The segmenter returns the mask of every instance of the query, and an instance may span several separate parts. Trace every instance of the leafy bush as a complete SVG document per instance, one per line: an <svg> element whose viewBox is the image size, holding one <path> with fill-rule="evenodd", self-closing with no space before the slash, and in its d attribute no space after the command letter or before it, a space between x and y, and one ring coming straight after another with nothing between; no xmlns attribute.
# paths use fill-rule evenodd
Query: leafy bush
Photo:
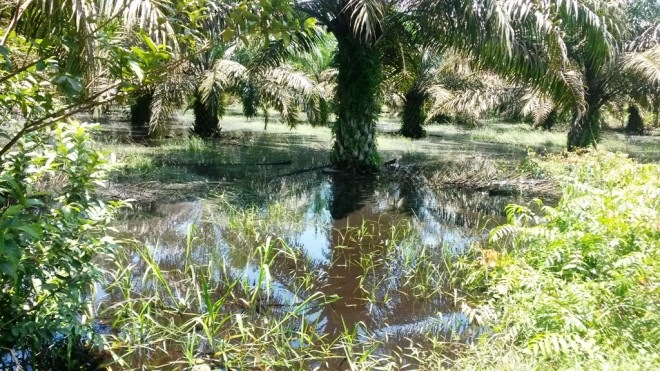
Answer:
<svg viewBox="0 0 660 371"><path fill-rule="evenodd" d="M595 151L580 155L571 155L538 162L539 167L551 174L562 184L564 195L556 208L541 205L539 214L524 206L510 205L507 209L509 224L492 230L489 252L495 263L479 269L487 300L466 310L484 319L483 324L492 328L493 332L459 361L461 368L515 368L519 366L547 368L657 368L660 361L660 294L658 290L659 256L660 167L655 164L638 164L622 155Z"/></svg>
<svg viewBox="0 0 660 371"><path fill-rule="evenodd" d="M87 310L88 297L94 284L101 277L95 259L111 251L114 242L105 234L107 222L120 203L105 204L95 197L94 191L103 179L108 165L101 154L93 149L87 130L89 125L59 123L46 130L25 135L1 160L0 175L0 313L0 348L5 349L23 350L22 355L37 358L44 346L58 338L71 336L75 339L91 337L89 314Z"/></svg>

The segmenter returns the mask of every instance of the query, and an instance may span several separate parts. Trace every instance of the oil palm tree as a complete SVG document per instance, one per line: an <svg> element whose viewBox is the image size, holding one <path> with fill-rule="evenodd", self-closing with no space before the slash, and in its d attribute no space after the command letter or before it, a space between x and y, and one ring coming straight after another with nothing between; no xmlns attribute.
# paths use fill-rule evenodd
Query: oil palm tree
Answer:
<svg viewBox="0 0 660 371"><path fill-rule="evenodd" d="M652 112L654 117L654 126L658 127L660 110L660 22L648 27L629 43L627 55L622 58L623 68L627 73L627 86L626 92L630 102L628 123L634 125L626 130L630 132L644 133L644 124L639 112L638 105ZM656 19L660 20L660 15Z"/></svg>
<svg viewBox="0 0 660 371"><path fill-rule="evenodd" d="M403 23L388 25L387 32L377 46L381 55L383 68L384 79L382 88L385 99L385 104L392 109L401 111L401 134L406 137L416 139L426 136L422 126L426 120L425 103L428 97L428 88L435 82L437 69L441 59L434 50L421 46L414 32Z"/></svg>
<svg viewBox="0 0 660 371"><path fill-rule="evenodd" d="M176 46L176 22L182 20L175 17L175 11L168 2L160 0L24 0L14 1L2 0L0 3L2 11L10 20L5 29L4 35L0 40L0 45L4 44L13 29L35 40L48 36L54 41L60 40L61 44L52 46L50 50L57 52L62 66L73 72L88 73L95 70L99 61L104 55L95 55L101 43L100 32L109 29L113 29L112 36L122 36L126 42L135 36L138 31L146 33L157 43L170 43ZM183 2L181 6L188 3ZM74 42L64 43L73 40Z"/></svg>
<svg viewBox="0 0 660 371"><path fill-rule="evenodd" d="M518 105L522 114L532 116L536 126L550 128L559 116L572 116L572 122L567 141L567 147L571 149L588 146L598 140L601 108L619 97L626 97L655 110L652 103L657 102L657 76L659 63L653 48L657 45L659 11L652 5L653 1L585 1L573 3L573 15L548 1L547 6L555 7L554 17L564 22L555 22L547 34L557 36L538 43L539 37L531 33L522 33L517 40L517 46L530 50L538 49L557 54L560 58L542 58L540 64L547 67L546 77L538 68L520 63L503 62L491 59L496 53L483 54L477 47L472 53L479 64L502 74L518 85L502 91L524 89L523 99L513 96L522 103ZM541 14L554 14L545 9L541 6Z"/></svg>
<svg viewBox="0 0 660 371"><path fill-rule="evenodd" d="M460 54L451 54L446 56L434 82L428 86L427 93L429 104L428 121L441 117L453 116L456 122L465 126L474 126L487 112L496 110L515 88L515 85L502 79L499 75L486 70L472 69L466 62L466 58Z"/></svg>
<svg viewBox="0 0 660 371"><path fill-rule="evenodd" d="M258 47L247 47L236 44L217 43L215 47L198 54L181 69L180 73L169 80L154 87L153 100L149 102L150 124L151 131L158 131L174 110L186 105L192 108L195 119L190 133L206 138L218 135L221 129L219 123L227 107L227 97L233 96L242 102L244 115L248 118L255 117L260 109L263 113L267 124L269 108L273 108L279 112L283 122L292 126L300 122L300 112L305 112L309 121L319 124L328 118L322 113L327 104L326 96L314 79L283 60L289 52L282 49L282 45L272 45L265 49ZM293 49L303 47L293 41L289 46Z"/></svg>
<svg viewBox="0 0 660 371"><path fill-rule="evenodd" d="M127 48L143 43L143 34L157 44L167 44L175 57L180 50L177 36L181 30L189 28L186 11L197 5L183 1L178 4L179 12L169 2L160 0L23 0L8 2L3 8L11 20L0 43L4 44L11 30L15 30L34 39L47 37L56 43L47 49L57 55L58 65L61 70L83 79L87 95L102 89L114 78L108 75L107 62L113 59L106 52L107 47L120 46ZM143 127L149 122L150 112L149 108L153 100L153 89L149 87L139 87L132 95L130 113L134 126ZM99 64L105 64L107 68L101 68Z"/></svg>
<svg viewBox="0 0 660 371"><path fill-rule="evenodd" d="M196 135L208 138L220 133L219 121L225 111L226 97L231 94L243 101L244 115L249 118L254 117L260 108L267 115L269 106L278 110L286 122L293 126L298 120L298 110L304 110L312 121L322 120L319 110L324 101L306 75L284 62L295 54L310 51L316 47L320 34L313 26L301 31L289 33L287 41L263 38L261 34L236 36L228 33L227 25L233 14L237 2L207 1L195 23L196 38L192 48L180 48L180 53L188 55L179 68L164 81L144 88L136 93L131 108L131 115L140 127L147 127L151 134L161 132L174 111L186 106L192 109L195 118L191 132Z"/></svg>
<svg viewBox="0 0 660 371"><path fill-rule="evenodd" d="M333 111L334 98L336 87L336 82L337 70L334 66L334 58L337 45L336 41L332 35L327 34L319 34L312 47L302 50L293 49L293 53L287 59L288 63L292 65L295 70L302 72L311 78L315 82L317 90L321 97L317 110L306 110L308 118L308 122L313 125L325 125L329 123L330 115Z"/></svg>
<svg viewBox="0 0 660 371"><path fill-rule="evenodd" d="M425 134L423 125L442 117L453 117L458 124L474 125L483 114L500 106L516 89L516 85L506 81L490 71L471 68L469 56L454 52L445 52L441 56L426 50L417 52L411 61L406 63L406 68L389 79L386 84L391 94L398 94L402 119L401 134L410 138L422 138Z"/></svg>
<svg viewBox="0 0 660 371"><path fill-rule="evenodd" d="M386 0L294 0L295 9L315 18L336 37L338 45L336 61L337 71L336 110L337 120L333 127L335 141L330 159L336 166L349 171L373 171L379 162L375 142L375 124L380 108L380 85L383 79L383 69L377 45L391 26L406 22L429 47L439 50L454 48L470 54L482 64L506 75L537 84L562 101L575 101L578 89L575 80L566 75L563 68L567 61L560 22L573 26L580 26L589 31L590 42L603 48L591 51L594 56L609 53L609 34L591 5L578 1L555 1L533 2L512 0L503 2L486 0L469 1L429 0L390 1ZM547 73L551 66L554 73Z"/></svg>
<svg viewBox="0 0 660 371"><path fill-rule="evenodd" d="M211 1L203 1L197 9L200 13L194 21L181 14L187 13L182 8L183 3L179 3L175 9L170 2L159 0L101 0L106 2L104 7L124 10L124 24L128 29L137 28L145 32L155 41L168 46L174 57L186 58L190 55L197 56L196 60L203 60L209 53L208 39L217 39L224 28L224 20L231 8L223 2ZM191 84L188 68L191 63L183 63L178 65L164 80L141 86L128 98L131 127L138 138L149 136L162 136L165 132L165 124L181 100L178 95L182 87ZM193 42L180 43L176 35L188 34ZM139 23L135 21L130 14L138 14Z"/></svg>
<svg viewBox="0 0 660 371"><path fill-rule="evenodd" d="M325 101L322 92L318 90L314 80L303 73L286 64L269 68L253 70L236 61L225 59L220 59L215 62L212 70L206 72L195 94L195 109L196 119L193 132L196 133L208 127L198 118L198 112L204 112L206 117L211 111L206 108L216 107L219 114L224 108L221 94L232 94L240 97L243 103L244 116L253 117L260 108L268 121L268 107L276 109L285 123L292 126L300 121L299 113L304 110L312 121L321 116L320 110Z"/></svg>
<svg viewBox="0 0 660 371"><path fill-rule="evenodd" d="M567 147L571 149L589 146L596 143L599 137L601 124L601 112L603 108L617 101L620 106L630 103L629 115L635 115L638 111L637 105L655 111L659 110L660 96L660 10L652 6L647 6L653 1L643 1L609 2L604 1L599 3L601 12L608 18L621 24L615 35L617 41L612 44L611 53L593 55L593 50L600 48L589 41L589 32L580 27L566 27L568 68L584 88L582 93L583 99L572 102L559 102L551 95L546 94L534 88L528 88L520 101L519 109L522 114L533 116L536 125L547 128L551 127L555 119L560 116L571 117L571 127L568 134Z"/></svg>
<svg viewBox="0 0 660 371"><path fill-rule="evenodd" d="M332 33L337 41L337 52L335 58L337 70L337 86L335 95L337 122L332 126L335 140L330 159L337 167L356 172L373 170L378 161L375 142L375 125L379 110L379 92L381 80L381 66L379 53L374 45L382 35L381 22L396 3L392 1L368 1L335 0L331 1L296 1L296 9L316 18Z"/></svg>
<svg viewBox="0 0 660 371"><path fill-rule="evenodd" d="M57 68L46 70L58 76L54 81L62 94L57 94L58 106L69 115L75 112L97 108L122 96L123 87L140 85L137 81L147 76L151 79L152 75L141 63L156 55L148 52L140 56L132 47L145 52L145 39L155 39L159 42L166 35L174 40L170 25L182 20L171 16L171 9L166 2L159 0L24 0L18 1L0 0L0 16L8 22L2 24L4 33L0 40L2 46L11 41L13 49L19 43L31 45L18 62L8 72L10 76L44 65ZM181 1L182 13L197 6L196 2ZM169 58L170 53L164 52L157 57L163 60ZM44 120L46 125L52 120ZM25 127L21 132L25 132L29 128ZM135 44L136 39L141 45ZM31 125L29 120L25 125Z"/></svg>
<svg viewBox="0 0 660 371"><path fill-rule="evenodd" d="M569 149L585 147L596 143L600 136L601 122L601 109L618 95L625 94L626 88L626 81L623 61L629 57L625 51L625 47L628 43L626 30L621 28L615 36L618 42L609 55L604 55L600 58L594 58L587 53L597 47L588 42L588 33L579 28L569 28L567 36L567 52L575 71L579 74L584 87L585 104L583 109L574 108L572 124L568 134L568 140L567 145ZM611 2L602 2L602 11L608 13L610 19L625 20L625 15L617 5Z"/></svg>

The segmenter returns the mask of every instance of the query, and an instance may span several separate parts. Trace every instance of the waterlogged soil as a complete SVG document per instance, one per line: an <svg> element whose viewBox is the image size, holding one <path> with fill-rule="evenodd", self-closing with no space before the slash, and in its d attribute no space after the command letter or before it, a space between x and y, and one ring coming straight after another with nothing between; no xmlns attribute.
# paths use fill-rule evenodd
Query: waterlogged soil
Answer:
<svg viewBox="0 0 660 371"><path fill-rule="evenodd" d="M298 171L323 165L330 145L330 136L274 130L263 134L257 124L253 133L235 132L237 137L252 135L251 146L224 143L215 161L199 163L177 163L175 155L160 154L160 163L169 168L166 176L155 180L118 177L110 187L117 192L136 199L133 208L124 212L115 224L120 237L135 238L150 249L156 261L164 271L184 270L187 253L196 264L204 265L211 259L222 262L236 276L253 285L259 281L259 267L253 252L269 238L279 240L296 258L278 256L271 265L267 307L274 312L286 310L316 291L334 300L329 304L306 308L306 318L315 324L315 331L332 336L353 329L384 341L384 349L403 349L422 335L431 333L444 340L469 342L484 329L469 325L467 317L455 306L455 289L438 279L445 258L455 259L464 255L473 244L486 241L490 229L505 222L504 207L510 203L527 203L532 197L495 195L467 188L430 186L425 175L444 169L451 158L466 161L485 155L506 164L521 156L518 152L426 140L419 143L420 151L409 153L417 144L402 141L401 148L391 144L382 153L386 157L400 160L375 176L365 177L316 170ZM186 242L191 229L195 238L192 253L187 250ZM99 299L111 302L119 298L101 291ZM307 280L304 290L300 288L300 280ZM129 252L137 262L140 254ZM167 357L151 363L171 361ZM131 191L131 187L141 189L142 193Z"/></svg>

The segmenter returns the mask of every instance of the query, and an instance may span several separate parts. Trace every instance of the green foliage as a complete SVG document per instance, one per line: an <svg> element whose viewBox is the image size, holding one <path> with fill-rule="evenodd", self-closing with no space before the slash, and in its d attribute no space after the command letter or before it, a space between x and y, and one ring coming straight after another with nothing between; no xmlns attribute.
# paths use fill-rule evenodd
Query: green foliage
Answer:
<svg viewBox="0 0 660 371"><path fill-rule="evenodd" d="M0 297L0 348L30 350L37 360L42 347L55 339L55 335L75 338L90 338L90 320L87 303L94 284L100 280L100 272L94 260L112 251L113 241L105 235L107 223L120 203L105 204L94 197L94 190L104 178L107 166L102 154L93 149L86 125L60 123L49 129L24 136L13 150L2 157L2 167L0 171L0 286L2 290Z"/></svg>
<svg viewBox="0 0 660 371"><path fill-rule="evenodd" d="M313 32L317 21L313 18L300 19L294 12L294 5L291 1L253 0L235 1L226 20L227 27L222 34L224 42L230 41L238 37L245 45L249 44L252 37L267 43L274 40L282 40L286 46L290 43L296 32Z"/></svg>
<svg viewBox="0 0 660 371"><path fill-rule="evenodd" d="M6 36L0 59L0 116L2 120L0 135L6 139L0 148L0 155L7 153L23 135L45 129L60 121L79 113L96 108L122 97L124 93L134 91L141 84L151 83L162 78L170 60L170 50L166 46L156 45L144 34L137 35L140 42L128 48L122 39L116 35L112 27L97 29L94 41L93 59L75 62L86 64L86 68L70 72L69 67L71 56L65 52L79 44L82 40L73 38L67 39L65 46L50 39L35 39L13 32Z"/></svg>
<svg viewBox="0 0 660 371"><path fill-rule="evenodd" d="M495 368L510 366L509 357L513 351L515 359L549 368L595 367L599 369L626 366L630 368L657 368L660 339L660 298L657 287L660 276L658 217L660 209L660 167L654 164L638 164L619 154L591 151L582 156L571 155L567 158L553 158L538 165L562 183L564 196L556 207L543 206L532 208L512 205L507 208L509 224L497 228L491 232L491 246L499 251L493 268L488 270L482 285L487 291L487 300L471 310L487 314L484 323L495 333L471 349L467 357L459 361L465 365L487 364Z"/></svg>
<svg viewBox="0 0 660 371"><path fill-rule="evenodd" d="M95 195L95 189L104 178L107 166L102 154L93 149L86 125L68 123L67 119L76 114L89 111L121 97L124 92L135 90L137 85L160 79L170 59L170 47L155 44L145 33L118 32L117 13L108 18L106 13L91 11L93 4L83 1L35 2L15 4L3 3L2 16L9 12L13 19L2 35L0 51L0 288L0 347L3 353L18 351L29 365L38 368L41 362L61 363L46 353L65 348L68 355L87 348L86 342L99 339L93 336L88 301L100 276L97 259L110 252L114 242L105 234L107 224L120 203L102 203ZM127 43L132 36L137 42Z"/></svg>

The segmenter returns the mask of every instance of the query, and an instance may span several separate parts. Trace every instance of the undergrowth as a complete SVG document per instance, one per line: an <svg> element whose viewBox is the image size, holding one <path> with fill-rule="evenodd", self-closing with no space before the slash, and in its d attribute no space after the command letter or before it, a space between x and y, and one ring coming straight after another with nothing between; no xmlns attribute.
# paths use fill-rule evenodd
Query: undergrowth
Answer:
<svg viewBox="0 0 660 371"><path fill-rule="evenodd" d="M556 208L545 206L539 200L536 213L528 207L513 204L506 208L509 223L491 231L489 249L481 249L478 262L488 262L471 271L473 290L485 290L484 299L464 306L464 311L492 330L491 334L472 346L454 365L460 369L632 369L655 368L659 366L660 318L658 279L660 274L658 261L660 193L660 167L654 164L639 164L620 154L595 151L579 155L574 154L532 160L531 164L557 180L563 189L563 196ZM432 357L437 364L442 357Z"/></svg>

